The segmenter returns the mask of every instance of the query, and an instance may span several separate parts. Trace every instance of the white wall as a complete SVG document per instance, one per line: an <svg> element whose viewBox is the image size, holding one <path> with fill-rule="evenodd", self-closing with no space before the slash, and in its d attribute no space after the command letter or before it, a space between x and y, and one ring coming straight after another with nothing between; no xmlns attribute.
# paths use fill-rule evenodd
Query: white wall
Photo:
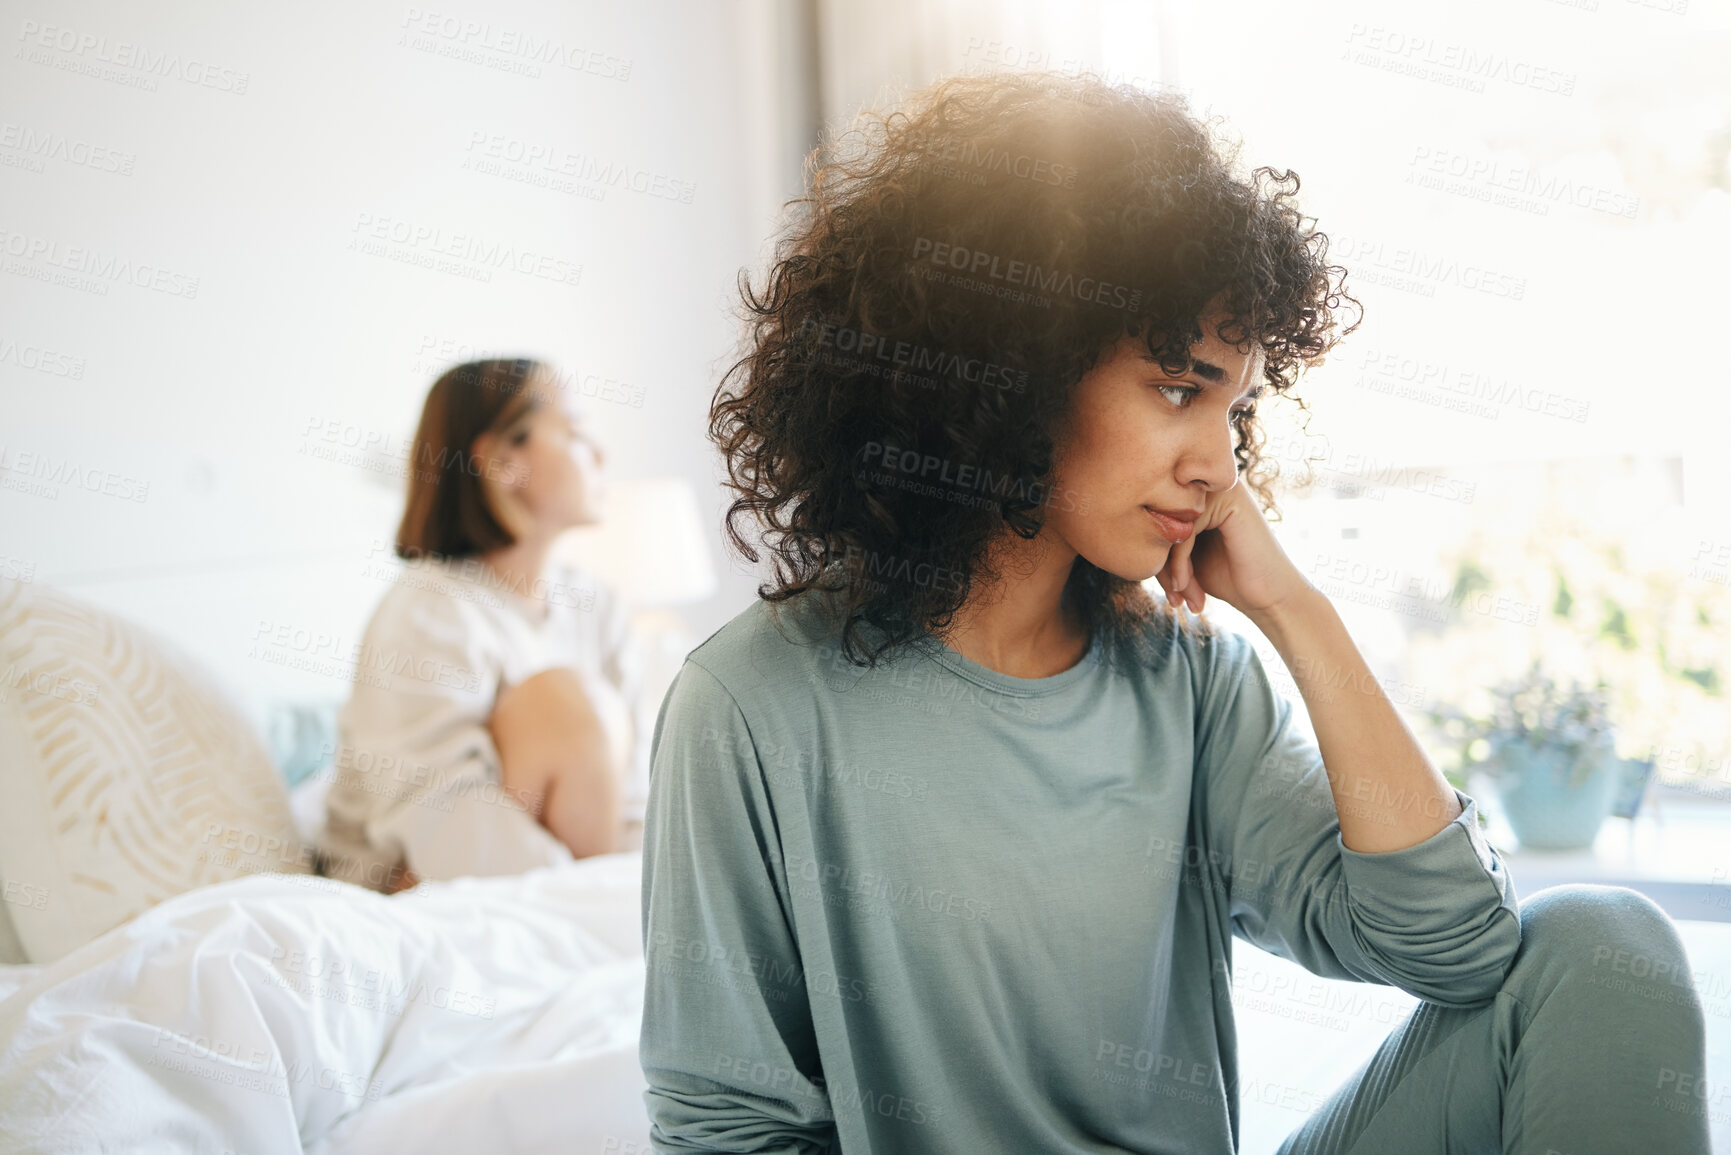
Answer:
<svg viewBox="0 0 1731 1155"><path fill-rule="evenodd" d="M253 655L261 625L324 635L326 653L351 649L390 572L373 566L396 524L402 479L308 455L320 435L402 449L429 381L446 363L484 351L530 351L611 390L590 405L615 479L683 474L706 502L721 591L684 615L701 638L749 603L757 580L722 547L717 455L703 435L708 401L737 341L737 272L760 269L818 111L832 124L880 97L950 71L1048 65L1181 85L1246 141L1247 160L1300 168L1307 206L1335 233L1369 317L1346 351L1306 385L1328 461L1349 480L1396 466L1449 466L1482 483L1473 516L1493 519L1492 463L1632 454L1681 463L1681 496L1632 491L1631 497L1681 508L1684 548L1731 542L1722 436L1731 407L1723 366L1702 348L1731 308L1723 267L1731 216L1721 131L1731 0L1465 6L1446 14L1412 3L1374 12L1352 0L1306 5L1138 0L681 0L579 4L516 0L439 9L317 0L297 6L0 0L0 574L25 574L117 608L180 639L244 695L341 697L347 678L296 672ZM1581 421L1496 402L1488 416L1389 393L1405 366L1435 364L1572 404ZM1499 80L1477 92L1388 69L1391 36L1512 63L1510 76L1568 78L1570 94ZM1436 159L1477 161L1606 196L1605 206L1486 201L1484 182L1424 187ZM429 255L433 236L582 267L577 285L482 265L488 282L390 259ZM508 179L566 167L625 167L691 191L690 203L577 180L566 190ZM1485 266L1520 274L1520 301L1452 284L1415 286L1391 271L1415 251L1440 270ZM427 242L355 252L359 224L386 220L426 231ZM530 39L587 68L541 62L538 76L509 71ZM504 153L537 148L538 164L478 168L495 139ZM787 46L805 35L818 41L819 73L802 70ZM101 273L148 268L164 277L158 289ZM72 265L90 285L45 283Z"/></svg>
<svg viewBox="0 0 1731 1155"><path fill-rule="evenodd" d="M467 4L0 2L0 567L111 607L177 639L250 705L273 698L342 698L348 673L291 670L279 660L348 653L388 580L389 543L401 508L402 461L391 474L314 453L373 444L370 465L404 451L435 373L451 362L489 351L525 351L578 374L614 480L679 473L695 484L716 526L723 497L703 415L735 333L733 284L741 266L754 265L792 168L781 162L776 24L771 3L555 3L529 0ZM685 614L699 638L750 601L754 579L724 559L717 529L713 559L723 574L720 593ZM260 632L286 625L308 641L255 649ZM626 170L614 185L582 176Z"/></svg>

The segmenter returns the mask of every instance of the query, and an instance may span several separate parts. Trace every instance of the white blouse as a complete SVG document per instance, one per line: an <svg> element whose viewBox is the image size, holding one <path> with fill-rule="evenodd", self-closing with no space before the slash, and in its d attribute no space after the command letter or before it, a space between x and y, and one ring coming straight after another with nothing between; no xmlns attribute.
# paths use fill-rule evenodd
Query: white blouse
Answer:
<svg viewBox="0 0 1731 1155"><path fill-rule="evenodd" d="M608 586L581 568L554 562L531 590L501 579L476 558L410 560L379 604L364 633L350 698L339 714L335 779L327 796L322 847L328 856L327 875L388 890L405 866L421 879L510 874L573 860L568 848L501 789L500 759L485 724L501 691L547 669L568 666L580 676L627 771L622 790L624 818L641 822L647 800L649 728L642 725L642 661L622 606Z"/></svg>

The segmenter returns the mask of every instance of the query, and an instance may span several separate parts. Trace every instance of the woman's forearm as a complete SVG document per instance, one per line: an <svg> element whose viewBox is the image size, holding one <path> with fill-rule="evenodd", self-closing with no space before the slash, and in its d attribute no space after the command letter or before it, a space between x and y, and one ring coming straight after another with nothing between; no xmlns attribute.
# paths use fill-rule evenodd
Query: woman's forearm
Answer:
<svg viewBox="0 0 1731 1155"><path fill-rule="evenodd" d="M1251 618L1273 644L1293 676L1308 709L1336 805L1343 844L1351 850L1372 853L1400 850L1428 839L1460 815L1461 807L1447 779L1432 765L1370 671L1329 599L1312 587L1285 604Z"/></svg>

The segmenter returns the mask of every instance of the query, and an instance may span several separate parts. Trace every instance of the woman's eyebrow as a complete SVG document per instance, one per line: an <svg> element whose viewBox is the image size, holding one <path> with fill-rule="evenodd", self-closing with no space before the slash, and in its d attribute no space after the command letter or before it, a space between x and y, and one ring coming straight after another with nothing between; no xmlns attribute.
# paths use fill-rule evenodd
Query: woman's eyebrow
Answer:
<svg viewBox="0 0 1731 1155"><path fill-rule="evenodd" d="M1209 384L1219 384L1226 380L1226 369L1221 369L1210 360L1196 360L1192 359L1186 372L1192 372ZM1160 357L1149 357L1148 353L1142 353L1142 359L1152 365L1160 365ZM1164 366L1161 372L1165 372Z"/></svg>
<svg viewBox="0 0 1731 1155"><path fill-rule="evenodd" d="M1187 371L1208 382L1217 384L1225 381L1227 374L1222 368L1209 362L1193 358ZM1142 360L1159 365L1159 358L1143 353Z"/></svg>
<svg viewBox="0 0 1731 1155"><path fill-rule="evenodd" d="M1227 373L1219 366L1203 360L1193 359L1187 371L1212 385L1223 384L1227 378ZM1259 382L1237 400L1242 401L1254 401L1262 395L1263 384ZM1159 366L1159 358L1144 354L1143 360Z"/></svg>
<svg viewBox="0 0 1731 1155"><path fill-rule="evenodd" d="M1206 361L1192 359L1190 372L1212 384L1223 383L1226 379L1226 372L1220 367Z"/></svg>

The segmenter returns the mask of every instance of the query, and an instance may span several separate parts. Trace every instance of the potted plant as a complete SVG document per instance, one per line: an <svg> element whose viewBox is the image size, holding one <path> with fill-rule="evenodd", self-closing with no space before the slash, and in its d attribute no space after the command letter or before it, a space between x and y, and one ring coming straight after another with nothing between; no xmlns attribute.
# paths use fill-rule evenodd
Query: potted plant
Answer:
<svg viewBox="0 0 1731 1155"><path fill-rule="evenodd" d="M1443 700L1488 710L1484 687L1523 674L1534 660L1605 687L1623 766L1623 797L1613 813L1632 818L1649 783L1723 799L1731 776L1724 755L1731 745L1731 589L1720 571L1702 567L1700 546L1674 557L1667 549L1689 523L1674 508L1659 516L1604 516L1631 494L1652 494L1667 484L1669 464L1624 459L1485 467L1478 489L1506 491L1520 499L1498 504L1493 516L1475 520L1456 538L1441 534L1427 572L1416 536L1402 565L1434 577L1438 615L1401 617L1407 636L1395 675ZM1444 774L1457 773L1460 745L1440 741L1432 752Z"/></svg>
<svg viewBox="0 0 1731 1155"><path fill-rule="evenodd" d="M1542 849L1575 849L1591 845L1603 820L1611 813L1625 769L1615 753L1613 729L1608 716L1608 691L1603 683L1588 688L1572 681L1566 688L1542 671L1536 660L1524 676L1491 688L1492 708L1487 716L1475 716L1448 705L1431 709L1430 721L1460 745L1463 773L1475 765L1494 781L1504 814L1523 847Z"/></svg>

